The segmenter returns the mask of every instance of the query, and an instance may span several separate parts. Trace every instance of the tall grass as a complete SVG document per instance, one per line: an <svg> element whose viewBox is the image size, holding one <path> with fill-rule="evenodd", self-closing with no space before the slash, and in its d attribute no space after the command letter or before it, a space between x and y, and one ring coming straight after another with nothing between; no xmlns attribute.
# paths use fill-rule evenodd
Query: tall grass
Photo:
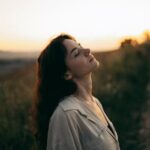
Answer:
<svg viewBox="0 0 150 150"><path fill-rule="evenodd" d="M33 93L33 88L35 75L34 66L32 65L22 69L22 70L17 71L5 76L1 77L0 78L0 149L3 150L29 150L34 144L34 139L29 129L29 110Z"/></svg>

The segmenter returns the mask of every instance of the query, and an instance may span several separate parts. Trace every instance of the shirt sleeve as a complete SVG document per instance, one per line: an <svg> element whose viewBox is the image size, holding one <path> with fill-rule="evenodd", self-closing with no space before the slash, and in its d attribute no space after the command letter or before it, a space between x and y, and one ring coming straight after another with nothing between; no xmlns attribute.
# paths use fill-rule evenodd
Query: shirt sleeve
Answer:
<svg viewBox="0 0 150 150"><path fill-rule="evenodd" d="M47 149L45 150L82 150L79 138L75 116L75 114L74 113L70 113L69 115L60 107L58 107L54 113L49 124L48 134L47 143Z"/></svg>

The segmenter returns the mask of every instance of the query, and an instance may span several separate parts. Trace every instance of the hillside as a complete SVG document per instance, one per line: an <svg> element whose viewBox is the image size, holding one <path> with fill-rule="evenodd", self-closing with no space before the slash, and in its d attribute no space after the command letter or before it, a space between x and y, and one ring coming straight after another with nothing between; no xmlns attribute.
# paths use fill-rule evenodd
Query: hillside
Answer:
<svg viewBox="0 0 150 150"><path fill-rule="evenodd" d="M34 52L28 52L30 51L24 52L18 52L4 51L0 50L0 60L6 60L7 58L7 60L22 59L33 59L37 57L39 53L38 51Z"/></svg>
<svg viewBox="0 0 150 150"><path fill-rule="evenodd" d="M36 59L39 53L40 52L16 52L4 51L0 51L0 76L8 74L14 72L27 66L28 65L33 64L35 63L35 59Z"/></svg>
<svg viewBox="0 0 150 150"><path fill-rule="evenodd" d="M22 68L25 67L30 64L34 64L36 60L36 59L40 53L40 52L36 51L38 52L20 52L0 51L0 75L6 75L4 74L10 73L17 70ZM100 52L94 53L95 57L101 62L105 63L111 61L111 59L115 59L115 57L120 57L121 53L120 51L114 50L116 51Z"/></svg>

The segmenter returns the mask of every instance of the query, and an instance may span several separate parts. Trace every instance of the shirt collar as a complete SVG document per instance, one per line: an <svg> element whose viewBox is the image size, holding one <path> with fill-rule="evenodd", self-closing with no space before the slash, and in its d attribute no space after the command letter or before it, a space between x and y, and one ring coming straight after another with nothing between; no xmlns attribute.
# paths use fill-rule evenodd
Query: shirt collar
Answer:
<svg viewBox="0 0 150 150"><path fill-rule="evenodd" d="M64 97L62 101L59 104L65 112L66 111L73 110L77 110L80 114L88 119L94 123L98 125L100 125L99 120L89 114L89 112L83 107L83 103L85 103L85 102L80 100L76 97L74 95L70 95L65 97ZM105 127L101 124L101 127L106 129L117 141L118 139L118 138L117 134L115 130L112 126L112 124L110 120L108 118L103 109L101 104L97 98L93 96L94 99L97 103L103 112L108 121L110 125L113 129L115 133L115 136L113 135L109 129Z"/></svg>

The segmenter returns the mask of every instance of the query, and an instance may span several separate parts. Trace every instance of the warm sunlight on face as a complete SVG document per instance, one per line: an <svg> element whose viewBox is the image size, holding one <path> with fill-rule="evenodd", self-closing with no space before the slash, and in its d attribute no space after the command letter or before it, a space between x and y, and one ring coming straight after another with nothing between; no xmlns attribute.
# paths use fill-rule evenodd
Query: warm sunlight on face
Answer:
<svg viewBox="0 0 150 150"><path fill-rule="evenodd" d="M140 34L145 30L150 28L150 24L149 17L150 11L149 6L150 2L147 0L131 0L133 1L125 0L114 0L110 1L106 0L105 1L99 0L88 0L84 1L76 0L77 1L70 0L66 0L62 1L58 0L50 0L41 1L43 0L36 1L16 0L10 1L6 0L1 2L0 9L0 17L2 21L0 23L0 49L40 49L45 43L42 41L46 41L52 36L64 32L68 33L78 38L85 46L89 46L93 49L105 49L115 47L114 45L117 44L117 40L122 36Z"/></svg>
<svg viewBox="0 0 150 150"><path fill-rule="evenodd" d="M72 77L72 79L83 78L81 77L87 76L87 75L92 73L94 70L98 68L99 64L99 63L91 52L92 51L88 48L86 48L80 44L79 45L76 41L68 39L65 39L63 42L63 43L67 50L67 55L65 60L67 68L68 68L68 72Z"/></svg>

